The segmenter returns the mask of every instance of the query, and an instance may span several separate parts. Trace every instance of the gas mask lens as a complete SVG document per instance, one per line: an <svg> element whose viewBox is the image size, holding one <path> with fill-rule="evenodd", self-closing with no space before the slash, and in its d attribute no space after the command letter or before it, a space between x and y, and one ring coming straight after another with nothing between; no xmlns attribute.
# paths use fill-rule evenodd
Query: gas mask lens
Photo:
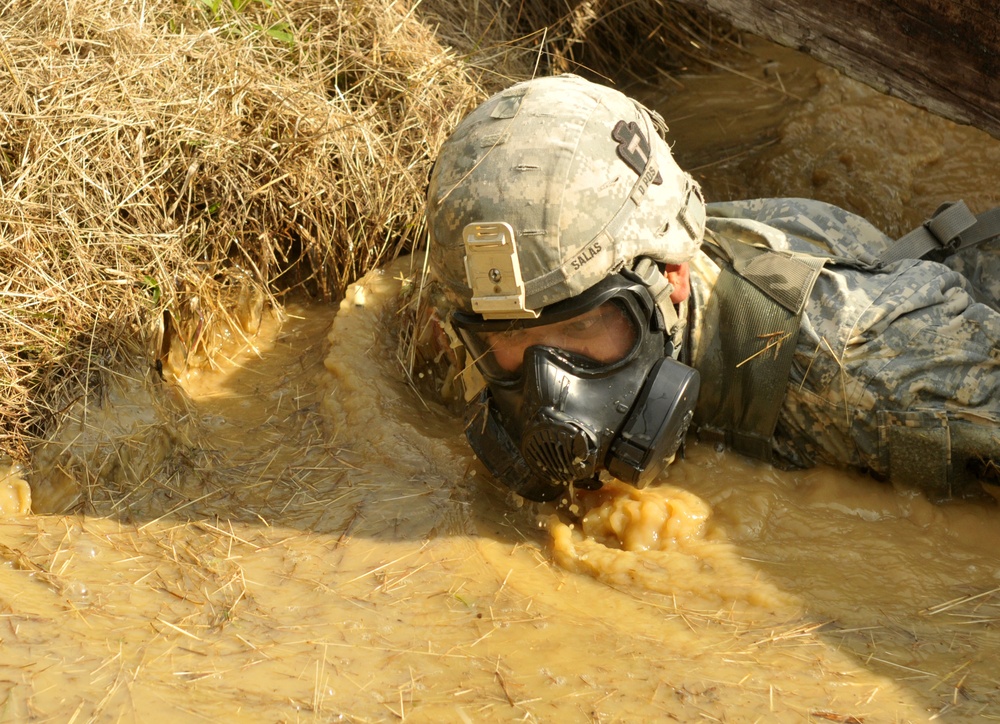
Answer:
<svg viewBox="0 0 1000 724"><path fill-rule="evenodd" d="M545 317L530 322L516 321L493 322L459 327L465 343L487 379L498 381L512 381L521 377L525 352L532 346L544 346L572 357L575 364L584 369L604 369L626 360L635 350L639 337L638 321L633 311L620 299L613 299L571 317L556 321L547 321Z"/></svg>

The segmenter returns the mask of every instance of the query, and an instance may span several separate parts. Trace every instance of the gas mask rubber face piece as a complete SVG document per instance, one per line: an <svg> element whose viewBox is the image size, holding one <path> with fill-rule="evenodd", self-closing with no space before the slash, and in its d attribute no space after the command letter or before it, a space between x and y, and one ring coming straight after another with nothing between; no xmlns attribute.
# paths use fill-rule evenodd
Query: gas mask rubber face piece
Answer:
<svg viewBox="0 0 1000 724"><path fill-rule="evenodd" d="M546 308L537 319L483 321L479 315L456 312L452 321L488 384L471 410L465 433L476 455L498 480L525 498L537 501L554 500L572 488L599 489L601 470L641 488L657 475L679 447L691 419L699 388L698 372L672 359L672 349L648 287L628 271L609 276L581 295Z"/></svg>

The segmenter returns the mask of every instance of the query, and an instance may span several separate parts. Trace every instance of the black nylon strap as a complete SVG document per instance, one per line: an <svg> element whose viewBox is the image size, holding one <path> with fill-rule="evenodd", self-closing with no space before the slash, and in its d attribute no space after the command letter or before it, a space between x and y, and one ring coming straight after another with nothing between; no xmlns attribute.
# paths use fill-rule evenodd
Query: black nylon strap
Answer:
<svg viewBox="0 0 1000 724"><path fill-rule="evenodd" d="M1000 208L995 208L977 216L972 213L963 200L942 205L928 221L897 240L885 249L878 257L879 264L884 265L904 259L918 259L933 251L943 249L952 252L969 247L1000 235Z"/></svg>

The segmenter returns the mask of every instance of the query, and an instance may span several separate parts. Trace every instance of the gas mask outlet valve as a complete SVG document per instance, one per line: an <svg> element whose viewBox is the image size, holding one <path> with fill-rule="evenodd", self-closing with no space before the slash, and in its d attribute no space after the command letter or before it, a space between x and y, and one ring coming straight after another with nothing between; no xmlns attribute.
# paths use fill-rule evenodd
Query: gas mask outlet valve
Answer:
<svg viewBox="0 0 1000 724"><path fill-rule="evenodd" d="M566 420L560 420L548 414L542 414L522 433L522 454L527 464L539 474L553 480L578 481L593 478L596 470L598 446L596 436L578 425Z"/></svg>

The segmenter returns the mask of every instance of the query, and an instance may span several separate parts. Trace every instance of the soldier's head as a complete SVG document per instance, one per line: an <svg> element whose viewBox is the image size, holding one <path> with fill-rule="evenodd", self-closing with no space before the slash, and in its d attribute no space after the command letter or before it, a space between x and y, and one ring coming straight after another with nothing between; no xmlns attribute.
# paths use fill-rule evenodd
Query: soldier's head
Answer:
<svg viewBox="0 0 1000 724"><path fill-rule="evenodd" d="M662 135L667 130L659 116L617 91L568 74L522 82L488 99L462 121L442 147L429 183L427 205L431 269L454 305L452 322L487 383L467 432L473 449L495 476L517 492L536 500L556 498L570 486L598 488L602 469L631 483L644 484L678 448L697 394L697 373L674 360L684 324L672 301L663 266L683 264L698 250L704 230L705 210L698 185L677 166Z"/></svg>

